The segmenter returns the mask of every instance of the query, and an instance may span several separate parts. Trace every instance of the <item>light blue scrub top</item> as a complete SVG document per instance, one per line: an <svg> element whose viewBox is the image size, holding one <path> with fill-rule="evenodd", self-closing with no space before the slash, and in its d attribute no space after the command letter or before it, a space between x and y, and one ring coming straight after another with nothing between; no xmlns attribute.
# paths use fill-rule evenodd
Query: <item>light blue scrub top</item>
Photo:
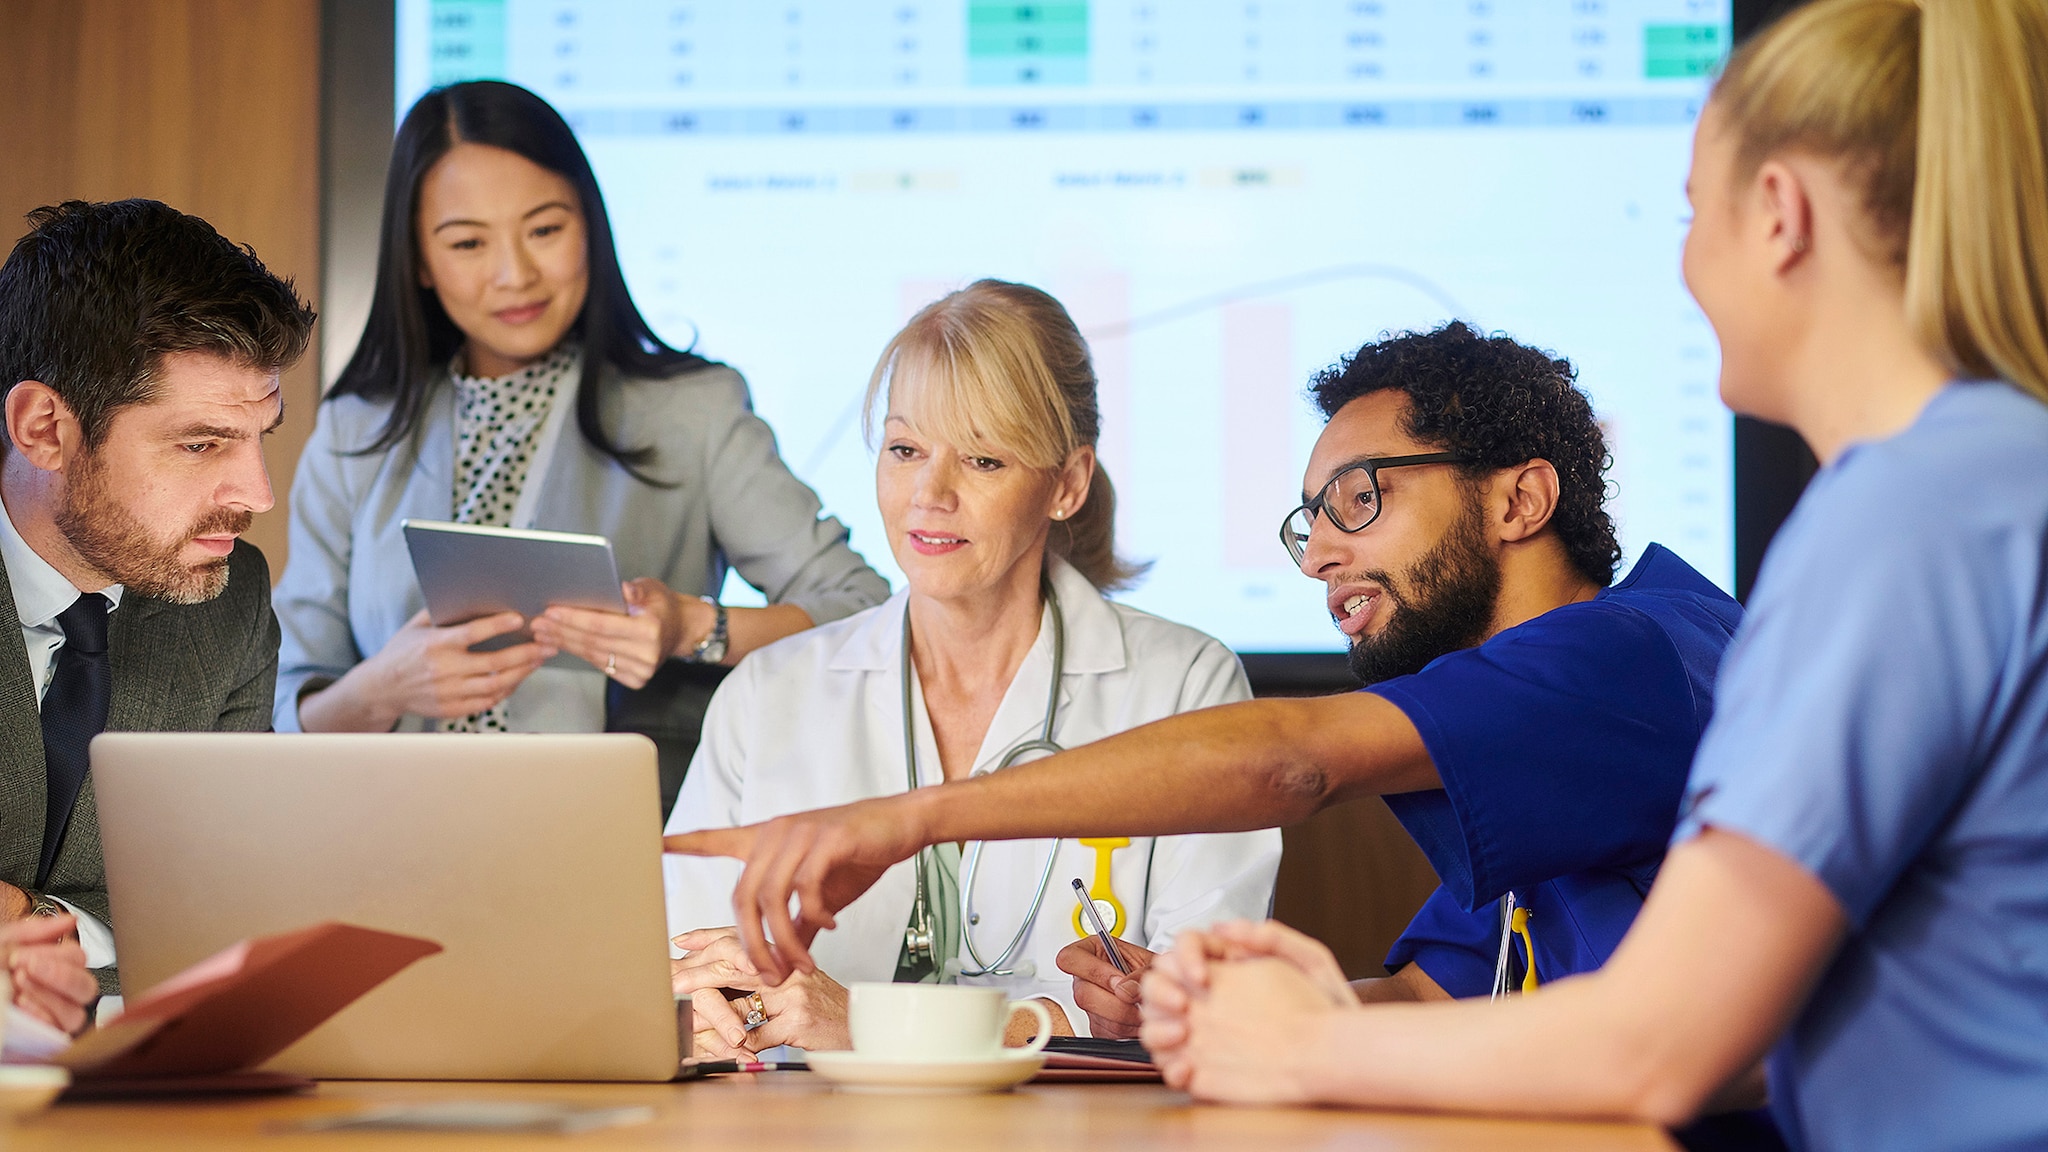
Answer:
<svg viewBox="0 0 2048 1152"><path fill-rule="evenodd" d="M1774 1114L1795 1148L1875 1150L2048 1148L2048 555L2048 407L2003 383L1970 383L1945 388L1904 433L1853 448L1817 476L1768 553L1742 627L1720 676L1714 715L1692 773L1679 842L1708 825L1739 832L1802 864L1833 891L1851 922L1845 946L1769 1062Z"/></svg>

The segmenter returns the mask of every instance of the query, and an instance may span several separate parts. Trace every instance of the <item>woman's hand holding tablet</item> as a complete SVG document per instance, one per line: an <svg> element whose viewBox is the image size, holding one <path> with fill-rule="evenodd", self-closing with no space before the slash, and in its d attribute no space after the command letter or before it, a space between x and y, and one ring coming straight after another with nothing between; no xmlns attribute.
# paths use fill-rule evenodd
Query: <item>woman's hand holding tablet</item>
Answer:
<svg viewBox="0 0 2048 1152"><path fill-rule="evenodd" d="M339 680L301 698L301 717L311 730L387 731L407 714L443 720L477 713L499 704L555 652L545 644L526 642L482 652L475 646L522 629L526 622L517 612L504 612L444 627L435 626L424 608L410 619L382 649L354 666Z"/></svg>
<svg viewBox="0 0 2048 1152"><path fill-rule="evenodd" d="M631 690L644 686L662 663L713 630L716 609L698 599L677 594L657 579L641 577L622 584L627 610L625 614L553 604L533 620L533 635L539 643L583 659Z"/></svg>

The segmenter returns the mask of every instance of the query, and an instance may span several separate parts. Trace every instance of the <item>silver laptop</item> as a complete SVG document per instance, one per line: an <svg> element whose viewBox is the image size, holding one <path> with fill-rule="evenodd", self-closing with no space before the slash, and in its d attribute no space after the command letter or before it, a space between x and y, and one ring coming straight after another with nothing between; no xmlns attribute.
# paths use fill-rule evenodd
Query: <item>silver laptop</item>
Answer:
<svg viewBox="0 0 2048 1152"><path fill-rule="evenodd" d="M123 987L139 992L238 940L333 920L425 937L445 946L356 1002L267 1065L269 1069L323 1078L668 1080L676 1074L679 1055L662 890L660 814L654 744L636 735L326 735L109 733L92 742L91 760Z"/></svg>

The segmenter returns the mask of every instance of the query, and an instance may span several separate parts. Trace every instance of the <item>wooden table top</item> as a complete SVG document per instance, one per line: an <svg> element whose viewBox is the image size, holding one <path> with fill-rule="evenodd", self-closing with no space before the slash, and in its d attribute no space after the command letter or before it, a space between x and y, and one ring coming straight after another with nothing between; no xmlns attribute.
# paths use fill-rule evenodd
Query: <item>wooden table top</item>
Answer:
<svg viewBox="0 0 2048 1152"><path fill-rule="evenodd" d="M172 1102L63 1104L0 1129L0 1145L10 1152L147 1148L182 1149L424 1147L447 1152L504 1148L686 1148L728 1150L830 1149L834 1152L915 1152L920 1149L1056 1149L1060 1152L1125 1152L1132 1149L1367 1148L1389 1152L1510 1148L1524 1152L1674 1152L1675 1143L1653 1127L1490 1120L1317 1109L1265 1109L1191 1106L1186 1097L1156 1085L1040 1085L988 1096L843 1095L806 1072L718 1077L674 1085L399 1082L329 1082L304 1095ZM655 1109L652 1122L572 1136L298 1132L292 1124L387 1103L475 1100L549 1101L608 1107L644 1105Z"/></svg>

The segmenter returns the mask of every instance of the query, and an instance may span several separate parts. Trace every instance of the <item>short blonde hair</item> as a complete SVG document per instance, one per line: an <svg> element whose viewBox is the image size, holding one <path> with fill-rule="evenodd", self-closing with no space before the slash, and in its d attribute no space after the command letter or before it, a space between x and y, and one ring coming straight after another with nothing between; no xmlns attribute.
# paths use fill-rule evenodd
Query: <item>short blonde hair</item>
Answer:
<svg viewBox="0 0 2048 1152"><path fill-rule="evenodd" d="M1095 377L1086 343L1066 310L1049 293L1024 285L986 278L927 305L887 344L871 375L862 413L872 442L885 394L918 409L920 430L955 445L998 447L1027 467L1058 470L1077 448L1097 446L1100 421ZM1049 547L1105 592L1129 586L1147 569L1118 557L1114 545L1115 491L1098 458L1082 509L1052 526Z"/></svg>
<svg viewBox="0 0 2048 1152"><path fill-rule="evenodd" d="M1907 316L1920 342L1953 371L1977 377L2002 377L2048 401L2048 1L2030 0L1819 0L1792 11L1733 55L1712 96L1738 141L1739 174L1747 178L1769 155L1790 150L1843 160L1861 184L1868 222L1904 275Z"/></svg>

